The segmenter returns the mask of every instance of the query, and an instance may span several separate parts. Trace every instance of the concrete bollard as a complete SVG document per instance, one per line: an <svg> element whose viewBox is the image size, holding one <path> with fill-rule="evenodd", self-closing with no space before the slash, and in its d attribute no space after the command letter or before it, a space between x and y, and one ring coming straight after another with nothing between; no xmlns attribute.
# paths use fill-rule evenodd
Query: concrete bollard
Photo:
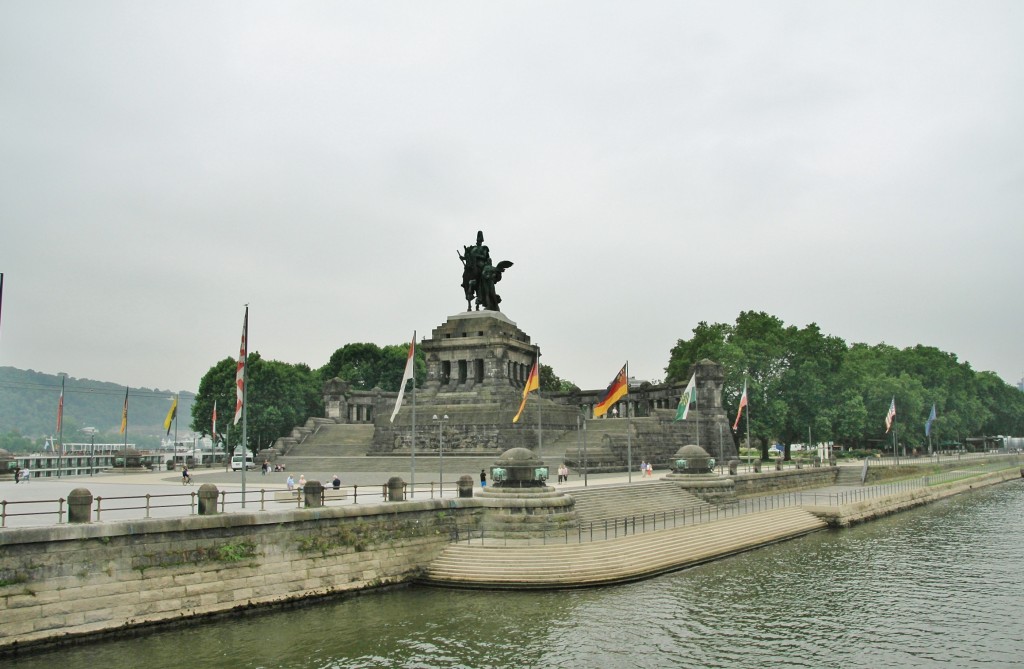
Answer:
<svg viewBox="0 0 1024 669"><path fill-rule="evenodd" d="M762 461L760 460L756 460L753 464L754 472L759 474L762 470Z"/></svg>
<svg viewBox="0 0 1024 669"><path fill-rule="evenodd" d="M70 492L67 499L68 503L68 523L91 523L91 506L93 499L91 492L87 489L83 488L76 488Z"/></svg>
<svg viewBox="0 0 1024 669"><path fill-rule="evenodd" d="M306 508L318 508L323 506L324 492L324 488L321 482L317 480L308 480L304 486L303 490L304 504Z"/></svg>
<svg viewBox="0 0 1024 669"><path fill-rule="evenodd" d="M205 483L200 486L198 493L198 515L215 515L217 512L217 499L219 492L217 486L211 483Z"/></svg>
<svg viewBox="0 0 1024 669"><path fill-rule="evenodd" d="M472 476L468 475L462 475L458 481L458 498L473 498L473 492L474 480Z"/></svg>
<svg viewBox="0 0 1024 669"><path fill-rule="evenodd" d="M400 477L396 476L389 478L387 483L388 497L388 501L404 501L405 495L404 487L406 482Z"/></svg>
<svg viewBox="0 0 1024 669"><path fill-rule="evenodd" d="M783 469L783 462L780 458L775 461L775 467L776 471L782 471Z"/></svg>
<svg viewBox="0 0 1024 669"><path fill-rule="evenodd" d="M731 459L728 463L728 470L730 475L736 475L738 471L739 460L735 459Z"/></svg>

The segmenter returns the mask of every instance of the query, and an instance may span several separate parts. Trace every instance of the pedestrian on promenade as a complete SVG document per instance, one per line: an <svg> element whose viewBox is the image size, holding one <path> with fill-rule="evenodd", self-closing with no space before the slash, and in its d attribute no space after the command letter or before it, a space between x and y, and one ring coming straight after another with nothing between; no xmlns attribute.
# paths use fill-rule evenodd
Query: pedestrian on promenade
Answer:
<svg viewBox="0 0 1024 669"><path fill-rule="evenodd" d="M480 479L481 487L482 488L486 487L487 484L486 479L486 473L485 469L481 469L480 475Z"/></svg>
<svg viewBox="0 0 1024 669"><path fill-rule="evenodd" d="M334 474L332 481L332 486L334 490L339 490L341 485L341 480L338 474Z"/></svg>
<svg viewBox="0 0 1024 669"><path fill-rule="evenodd" d="M300 488L304 488L306 481L304 474L300 474L300 476L298 482L298 487Z"/></svg>
<svg viewBox="0 0 1024 669"><path fill-rule="evenodd" d="M19 483L21 468L19 467L15 467L14 474L14 480L15 484Z"/></svg>
<svg viewBox="0 0 1024 669"><path fill-rule="evenodd" d="M653 467L652 463L647 463L646 473L648 477L653 477Z"/></svg>
<svg viewBox="0 0 1024 669"><path fill-rule="evenodd" d="M295 482L290 473L286 480L286 485L289 492L293 491L295 487Z"/></svg>
<svg viewBox="0 0 1024 669"><path fill-rule="evenodd" d="M642 477L646 476L647 472L647 465L646 461L642 461L640 467L640 471L641 477Z"/></svg>

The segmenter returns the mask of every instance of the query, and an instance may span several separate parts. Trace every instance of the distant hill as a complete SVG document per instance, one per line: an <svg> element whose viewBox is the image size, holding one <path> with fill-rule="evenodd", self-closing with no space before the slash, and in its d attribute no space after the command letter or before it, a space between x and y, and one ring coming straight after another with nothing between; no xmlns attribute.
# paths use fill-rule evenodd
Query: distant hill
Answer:
<svg viewBox="0 0 1024 669"><path fill-rule="evenodd" d="M14 430L26 437L34 439L55 434L62 376L0 366L0 434ZM117 384L68 376L65 382L63 421L64 442L88 441L81 428L94 427L98 430L97 441L104 435L114 441L113 435L120 435L121 418L125 399L125 386ZM170 407L174 391L145 388L130 388L128 392L128 440L164 435L163 422ZM179 392L178 435L190 432L191 408L196 393Z"/></svg>

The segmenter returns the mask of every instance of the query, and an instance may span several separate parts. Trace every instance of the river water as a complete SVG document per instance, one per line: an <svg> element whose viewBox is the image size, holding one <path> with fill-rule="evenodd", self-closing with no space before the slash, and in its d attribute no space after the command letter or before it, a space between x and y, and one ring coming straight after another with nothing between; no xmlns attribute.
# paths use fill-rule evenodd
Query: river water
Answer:
<svg viewBox="0 0 1024 669"><path fill-rule="evenodd" d="M321 668L397 667L412 668L643 667L844 667L1013 667L1024 661L1024 482L1014 481L845 530L823 532L700 567L633 584L587 590L537 593L458 591L420 587L404 588L291 610L148 633L135 638L82 645L10 661L20 669L99 666L104 669Z"/></svg>

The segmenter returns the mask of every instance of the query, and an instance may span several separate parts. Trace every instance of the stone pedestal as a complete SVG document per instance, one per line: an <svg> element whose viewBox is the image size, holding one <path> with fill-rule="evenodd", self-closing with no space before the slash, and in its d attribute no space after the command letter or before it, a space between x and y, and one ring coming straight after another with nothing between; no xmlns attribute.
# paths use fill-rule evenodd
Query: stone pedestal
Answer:
<svg viewBox="0 0 1024 669"><path fill-rule="evenodd" d="M303 494L304 504L306 508L319 508L323 506L324 492L324 487L320 481L316 480L308 480L303 488Z"/></svg>
<svg viewBox="0 0 1024 669"><path fill-rule="evenodd" d="M405 497L405 482L400 476L390 477L387 483L388 501L394 502L397 501L404 501Z"/></svg>
<svg viewBox="0 0 1024 669"><path fill-rule="evenodd" d="M76 488L70 492L67 499L68 503L68 519L69 523L91 523L91 506L93 499L91 492L87 489L83 488Z"/></svg>
<svg viewBox="0 0 1024 669"><path fill-rule="evenodd" d="M219 491L216 485L209 483L205 483L200 486L198 493L198 515L215 515L217 512L217 499Z"/></svg>

